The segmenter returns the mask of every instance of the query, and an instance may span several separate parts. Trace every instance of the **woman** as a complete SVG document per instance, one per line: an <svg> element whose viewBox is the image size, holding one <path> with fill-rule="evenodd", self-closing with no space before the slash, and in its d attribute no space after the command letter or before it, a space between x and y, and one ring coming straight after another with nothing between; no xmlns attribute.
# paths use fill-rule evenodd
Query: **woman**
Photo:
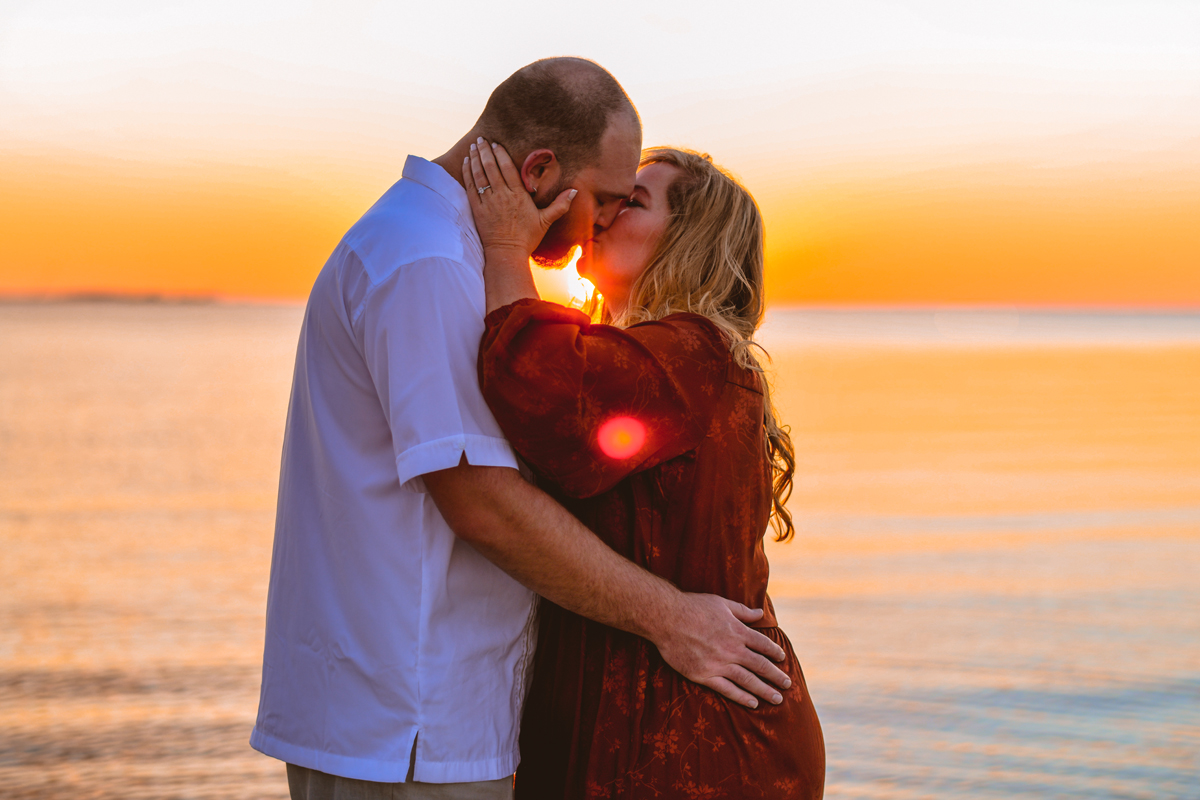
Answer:
<svg viewBox="0 0 1200 800"><path fill-rule="evenodd" d="M534 671L522 722L517 798L820 798L824 781L824 746L819 723L799 664L766 596L768 568L761 541L770 521L781 541L794 533L785 504L795 463L790 439L776 419L751 339L763 316L763 242L761 217L750 194L701 154L662 148L645 152L635 190L611 226L590 243L590 254L579 262L604 298L605 325L594 324L584 313L537 300L527 261L544 225L503 148L485 148L464 165L464 178L485 252L488 313L479 364L482 391L505 434L547 490L615 550L686 591L717 594L766 611L756 627L783 647L789 658L780 666L793 680L781 703L750 710L683 678L666 665L652 643L543 603Z"/></svg>

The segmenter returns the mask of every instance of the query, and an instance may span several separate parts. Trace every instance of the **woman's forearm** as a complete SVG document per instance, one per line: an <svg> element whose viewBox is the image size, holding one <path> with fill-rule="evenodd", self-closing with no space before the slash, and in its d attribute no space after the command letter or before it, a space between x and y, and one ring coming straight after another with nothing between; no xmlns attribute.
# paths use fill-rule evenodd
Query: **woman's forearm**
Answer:
<svg viewBox="0 0 1200 800"><path fill-rule="evenodd" d="M519 249L489 249L485 250L485 266L484 270L486 299L486 314L524 298L540 299L532 274L528 255Z"/></svg>

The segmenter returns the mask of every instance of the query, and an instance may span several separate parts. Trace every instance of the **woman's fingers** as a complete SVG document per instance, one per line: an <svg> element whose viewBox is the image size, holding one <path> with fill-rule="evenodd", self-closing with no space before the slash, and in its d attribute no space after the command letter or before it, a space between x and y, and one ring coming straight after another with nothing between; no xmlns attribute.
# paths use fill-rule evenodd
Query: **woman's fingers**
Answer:
<svg viewBox="0 0 1200 800"><path fill-rule="evenodd" d="M496 162L492 149L485 139L478 137L476 145L472 146L473 155L477 153L486 176L487 184L492 186L494 190L506 187L512 189L516 187L508 186Z"/></svg>
<svg viewBox="0 0 1200 800"><path fill-rule="evenodd" d="M481 199L476 189L469 157L463 159L462 170L462 174L464 183L464 187L467 193L469 202L475 207L480 203Z"/></svg>
<svg viewBox="0 0 1200 800"><path fill-rule="evenodd" d="M578 192L574 189L569 189L559 194L549 206L539 212L543 228L548 230L551 224L564 215L569 209L571 201Z"/></svg>
<svg viewBox="0 0 1200 800"><path fill-rule="evenodd" d="M508 187L515 191L523 190L523 184L521 180L520 174L511 158L504 147L496 142L492 142L491 147L501 172Z"/></svg>
<svg viewBox="0 0 1200 800"><path fill-rule="evenodd" d="M483 165L479 148L473 143L470 148L470 165L475 187L478 196L478 189L492 186L491 185Z"/></svg>

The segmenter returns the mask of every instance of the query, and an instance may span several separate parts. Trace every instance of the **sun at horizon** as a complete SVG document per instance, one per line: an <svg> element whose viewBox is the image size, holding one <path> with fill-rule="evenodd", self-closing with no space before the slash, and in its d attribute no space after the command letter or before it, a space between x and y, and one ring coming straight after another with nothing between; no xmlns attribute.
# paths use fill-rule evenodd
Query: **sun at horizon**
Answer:
<svg viewBox="0 0 1200 800"><path fill-rule="evenodd" d="M581 276L577 270L577 263L583 251L577 246L573 250L570 258L563 268L543 268L532 264L535 284L542 299L578 309L584 309L590 304L595 293L595 288L591 281Z"/></svg>

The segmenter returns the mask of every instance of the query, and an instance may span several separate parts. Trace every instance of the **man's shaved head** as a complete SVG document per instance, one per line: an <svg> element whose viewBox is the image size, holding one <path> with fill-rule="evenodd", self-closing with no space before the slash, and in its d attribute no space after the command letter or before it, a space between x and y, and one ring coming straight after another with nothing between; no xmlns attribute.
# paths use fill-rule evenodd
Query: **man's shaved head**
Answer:
<svg viewBox="0 0 1200 800"><path fill-rule="evenodd" d="M567 179L598 159L604 134L615 118L625 117L636 130L640 141L641 123L633 104L617 80L601 66L587 59L572 57L558 57L539 60L518 70L493 91L476 126L488 140L499 142L513 155L543 148L553 151Z"/></svg>

